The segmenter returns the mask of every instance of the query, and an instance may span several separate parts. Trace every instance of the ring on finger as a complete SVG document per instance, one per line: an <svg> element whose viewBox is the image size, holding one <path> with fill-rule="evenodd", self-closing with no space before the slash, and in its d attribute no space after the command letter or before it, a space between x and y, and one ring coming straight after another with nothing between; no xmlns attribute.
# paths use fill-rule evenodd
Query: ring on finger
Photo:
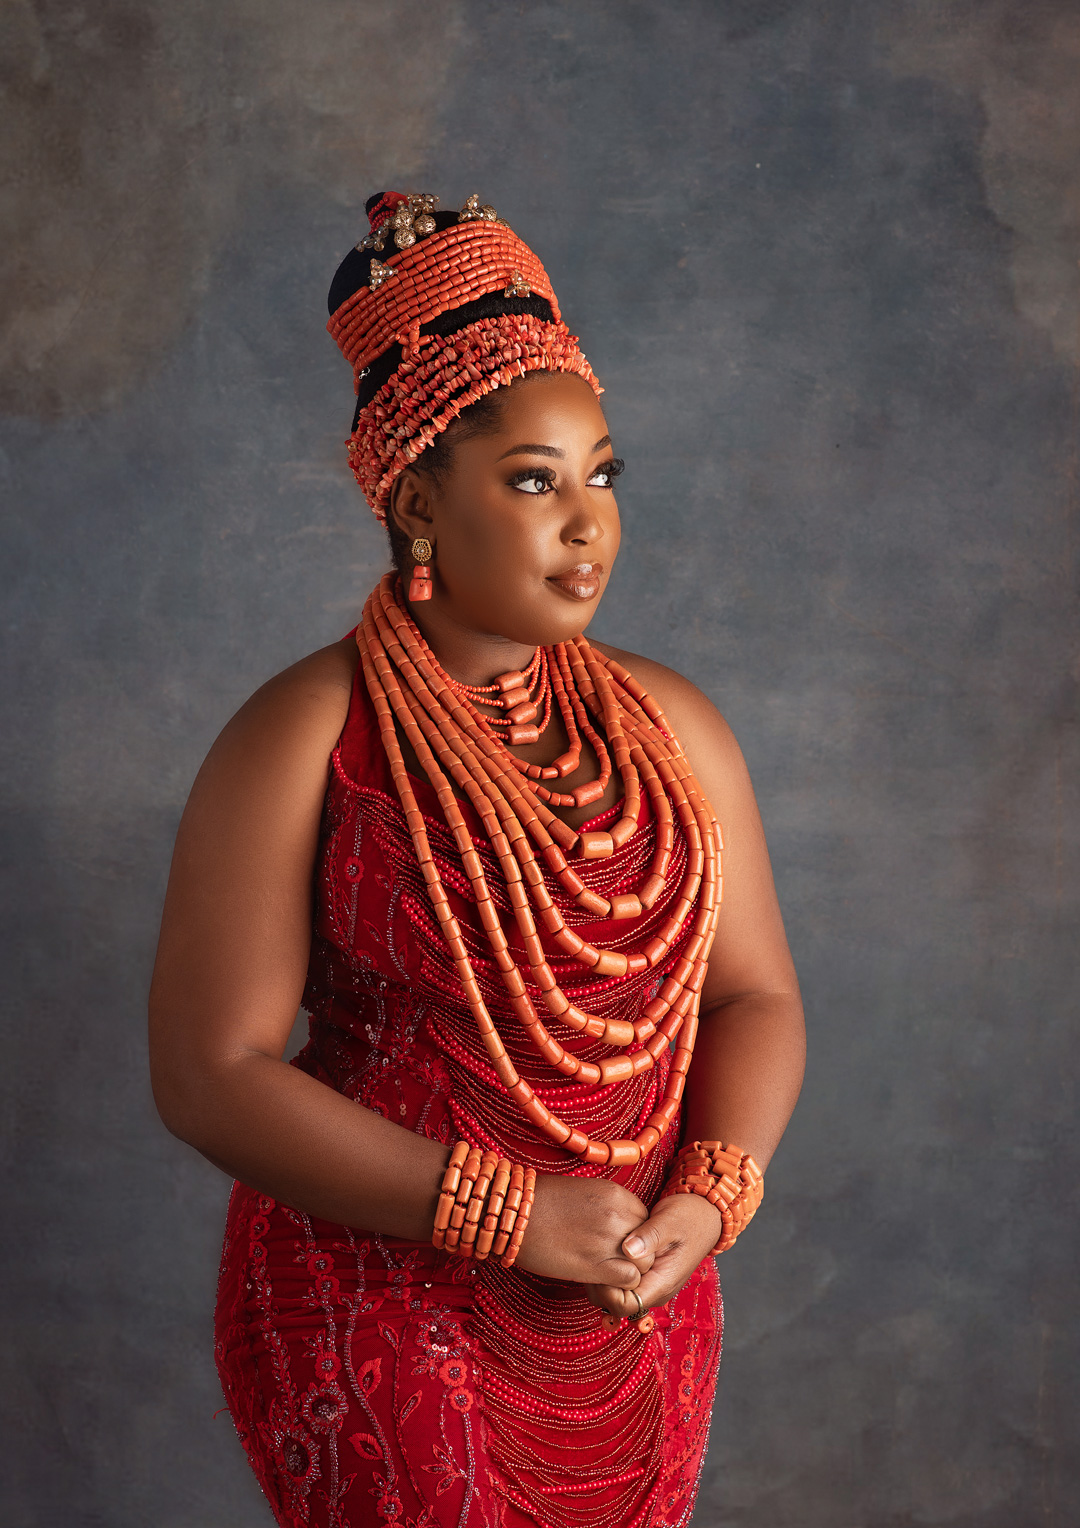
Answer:
<svg viewBox="0 0 1080 1528"><path fill-rule="evenodd" d="M647 1314L648 1309L643 1303L637 1290L628 1291L635 1299L638 1308L636 1315L629 1319L636 1321L643 1319Z"/></svg>

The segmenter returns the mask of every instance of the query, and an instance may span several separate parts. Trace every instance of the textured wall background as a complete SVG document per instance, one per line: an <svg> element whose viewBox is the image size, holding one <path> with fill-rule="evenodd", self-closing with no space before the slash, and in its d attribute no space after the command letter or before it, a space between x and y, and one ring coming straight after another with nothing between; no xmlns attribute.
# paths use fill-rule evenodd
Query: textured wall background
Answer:
<svg viewBox="0 0 1080 1528"><path fill-rule="evenodd" d="M675 664L713 695L740 735L757 782L809 1012L813 1050L805 1097L771 1175L767 1210L723 1266L730 1332L698 1524L714 1528L1064 1528L1077 1522L1076 1183L1072 1041L1078 749L1074 577L1080 210L1080 15L1070 0L549 0L311 0L8 2L0 15L5 180L2 473L6 491L5 962L3 1403L8 1412L0 1516L7 1528L257 1528L269 1521L220 1405L209 1328L226 1181L156 1123L144 1062L144 1000L172 834L197 762L231 711L264 677L346 629L385 561L380 537L345 470L349 375L322 327L328 278L361 229L363 196L389 184L438 191L448 205L479 188L539 250L601 376L625 475L626 551L595 633Z"/></svg>

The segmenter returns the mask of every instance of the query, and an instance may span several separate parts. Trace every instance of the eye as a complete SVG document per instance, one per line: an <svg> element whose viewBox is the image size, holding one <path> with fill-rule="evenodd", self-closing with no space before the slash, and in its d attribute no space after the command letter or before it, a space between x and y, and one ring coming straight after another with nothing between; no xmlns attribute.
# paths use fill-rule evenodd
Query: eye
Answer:
<svg viewBox="0 0 1080 1528"><path fill-rule="evenodd" d="M538 495L543 495L554 488L554 473L549 469L542 469L523 473L511 479L511 486L523 492Z"/></svg>
<svg viewBox="0 0 1080 1528"><path fill-rule="evenodd" d="M604 463L593 471L586 483L587 487L613 488L615 479L624 469L624 463L622 459L613 458Z"/></svg>

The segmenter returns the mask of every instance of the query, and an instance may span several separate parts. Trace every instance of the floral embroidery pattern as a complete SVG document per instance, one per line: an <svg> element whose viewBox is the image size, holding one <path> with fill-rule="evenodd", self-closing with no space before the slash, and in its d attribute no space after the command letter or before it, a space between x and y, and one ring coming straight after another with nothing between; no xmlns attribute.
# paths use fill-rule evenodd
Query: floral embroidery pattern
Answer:
<svg viewBox="0 0 1080 1528"><path fill-rule="evenodd" d="M323 1225L238 1186L234 1191L222 1270L218 1318L218 1364L238 1431L281 1528L355 1528L373 1521L408 1528L551 1528L551 1518L535 1516L520 1483L508 1480L490 1429L498 1414L501 1367L498 1351L484 1352L476 1334L489 1332L475 1297L482 1292L434 1250L375 1236L359 1241L345 1228ZM710 1259L659 1317L647 1354L640 1351L635 1372L653 1374L665 1398L659 1488L647 1494L627 1528L678 1528L689 1520L707 1436L708 1411L718 1363L721 1315L714 1269Z"/></svg>

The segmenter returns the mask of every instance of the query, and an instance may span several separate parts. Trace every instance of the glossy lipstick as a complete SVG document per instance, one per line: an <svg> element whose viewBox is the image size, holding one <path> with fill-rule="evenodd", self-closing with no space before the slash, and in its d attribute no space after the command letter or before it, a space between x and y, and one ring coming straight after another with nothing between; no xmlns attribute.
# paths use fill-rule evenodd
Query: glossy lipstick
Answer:
<svg viewBox="0 0 1080 1528"><path fill-rule="evenodd" d="M550 576L547 581L576 600L591 600L598 595L604 570L603 563L581 563L558 575Z"/></svg>

